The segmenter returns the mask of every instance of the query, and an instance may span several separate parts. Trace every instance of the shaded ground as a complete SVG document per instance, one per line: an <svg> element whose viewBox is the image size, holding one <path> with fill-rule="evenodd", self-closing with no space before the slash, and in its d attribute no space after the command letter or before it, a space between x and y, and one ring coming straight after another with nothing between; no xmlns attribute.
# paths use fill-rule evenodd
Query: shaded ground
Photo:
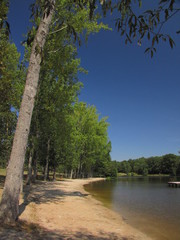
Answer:
<svg viewBox="0 0 180 240"><path fill-rule="evenodd" d="M58 204L63 201L64 198L69 196L74 197L78 196L79 197L85 197L89 195L90 194L84 193L79 192L81 191L65 191L62 189L64 186L66 181L56 182L48 182L38 181L38 184L37 184L30 186L25 186L24 191L22 198L23 198L23 202L20 205L20 214L22 214L28 204L33 203L37 204L50 203L54 203ZM59 187L61 184L61 190ZM70 180L67 181L70 182Z"/></svg>
<svg viewBox="0 0 180 240"><path fill-rule="evenodd" d="M92 180L70 180L54 182L38 182L38 184L26 187L21 200L20 211L21 214L19 218L20 220L16 226L0 226L0 240L11 239L27 239L25 240L34 239L61 239L76 240L76 239L93 240L149 240L147 236L126 224L119 215L106 208L98 201L94 199L83 189L83 185L91 181L96 181L91 179Z"/></svg>
<svg viewBox="0 0 180 240"><path fill-rule="evenodd" d="M21 239L32 240L48 240L59 239L68 240L72 239L74 240L78 239L89 240L106 240L110 239L115 240L117 239L124 240L132 239L124 237L120 238L113 233L100 232L96 235L91 234L89 233L85 233L80 230L81 231L73 232L69 233L64 231L59 232L57 231L50 231L38 225L29 224L25 222L21 222L14 226L8 226L0 227L0 239L3 240L11 239L12 240Z"/></svg>

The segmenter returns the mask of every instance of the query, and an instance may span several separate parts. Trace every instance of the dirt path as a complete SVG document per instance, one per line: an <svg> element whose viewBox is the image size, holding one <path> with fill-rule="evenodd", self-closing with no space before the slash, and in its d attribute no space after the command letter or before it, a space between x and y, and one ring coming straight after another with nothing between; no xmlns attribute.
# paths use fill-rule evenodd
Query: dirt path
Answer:
<svg viewBox="0 0 180 240"><path fill-rule="evenodd" d="M151 240L147 236L125 223L119 215L103 206L100 202L96 200L84 190L83 185L88 183L91 181L96 181L99 179L90 179L86 180L67 180L59 182L40 182L32 187L29 195L29 189L26 189L24 197L24 202L21 206L20 225L16 227L16 231L12 228L6 231L6 238L2 228L0 231L0 239L42 239L64 239L73 240L77 239L98 240L118 239L123 240ZM7 236L7 231L9 235L9 238Z"/></svg>

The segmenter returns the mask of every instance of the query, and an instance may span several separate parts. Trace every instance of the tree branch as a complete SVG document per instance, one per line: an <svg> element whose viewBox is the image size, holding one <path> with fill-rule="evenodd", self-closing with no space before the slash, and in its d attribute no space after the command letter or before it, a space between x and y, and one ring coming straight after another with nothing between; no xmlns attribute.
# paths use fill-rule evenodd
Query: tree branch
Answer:
<svg viewBox="0 0 180 240"><path fill-rule="evenodd" d="M158 34L159 34L164 24L172 17L179 12L177 11L180 11L180 9L178 9L164 21L160 23L162 25L159 27Z"/></svg>
<svg viewBox="0 0 180 240"><path fill-rule="evenodd" d="M59 32L68 27L67 26L67 25L55 31L49 33L49 35Z"/></svg>

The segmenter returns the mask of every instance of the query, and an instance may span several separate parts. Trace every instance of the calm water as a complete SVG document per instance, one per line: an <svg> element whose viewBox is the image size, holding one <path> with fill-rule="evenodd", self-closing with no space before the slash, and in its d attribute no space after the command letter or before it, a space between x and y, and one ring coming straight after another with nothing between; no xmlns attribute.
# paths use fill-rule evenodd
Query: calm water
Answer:
<svg viewBox="0 0 180 240"><path fill-rule="evenodd" d="M167 183L170 179L167 177L145 177L147 178L139 177L122 177L115 181L104 181L92 183L85 186L85 189L90 192L93 196L104 203L108 207L120 213L123 217L126 222L150 236L158 240L180 240L180 188L174 188L168 187Z"/></svg>

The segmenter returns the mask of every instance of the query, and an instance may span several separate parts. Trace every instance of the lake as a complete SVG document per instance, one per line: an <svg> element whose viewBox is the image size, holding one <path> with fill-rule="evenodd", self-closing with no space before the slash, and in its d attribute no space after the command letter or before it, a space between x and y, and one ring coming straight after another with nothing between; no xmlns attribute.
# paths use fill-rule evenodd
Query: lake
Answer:
<svg viewBox="0 0 180 240"><path fill-rule="evenodd" d="M126 222L136 228L150 236L155 239L160 240L180 240L180 188L173 188L168 186L169 177L121 177L116 180L112 181L102 181L89 184L85 186L85 190L89 192L97 199L103 202L105 206L110 208L115 211L121 214ZM180 179L175 179L179 181Z"/></svg>

